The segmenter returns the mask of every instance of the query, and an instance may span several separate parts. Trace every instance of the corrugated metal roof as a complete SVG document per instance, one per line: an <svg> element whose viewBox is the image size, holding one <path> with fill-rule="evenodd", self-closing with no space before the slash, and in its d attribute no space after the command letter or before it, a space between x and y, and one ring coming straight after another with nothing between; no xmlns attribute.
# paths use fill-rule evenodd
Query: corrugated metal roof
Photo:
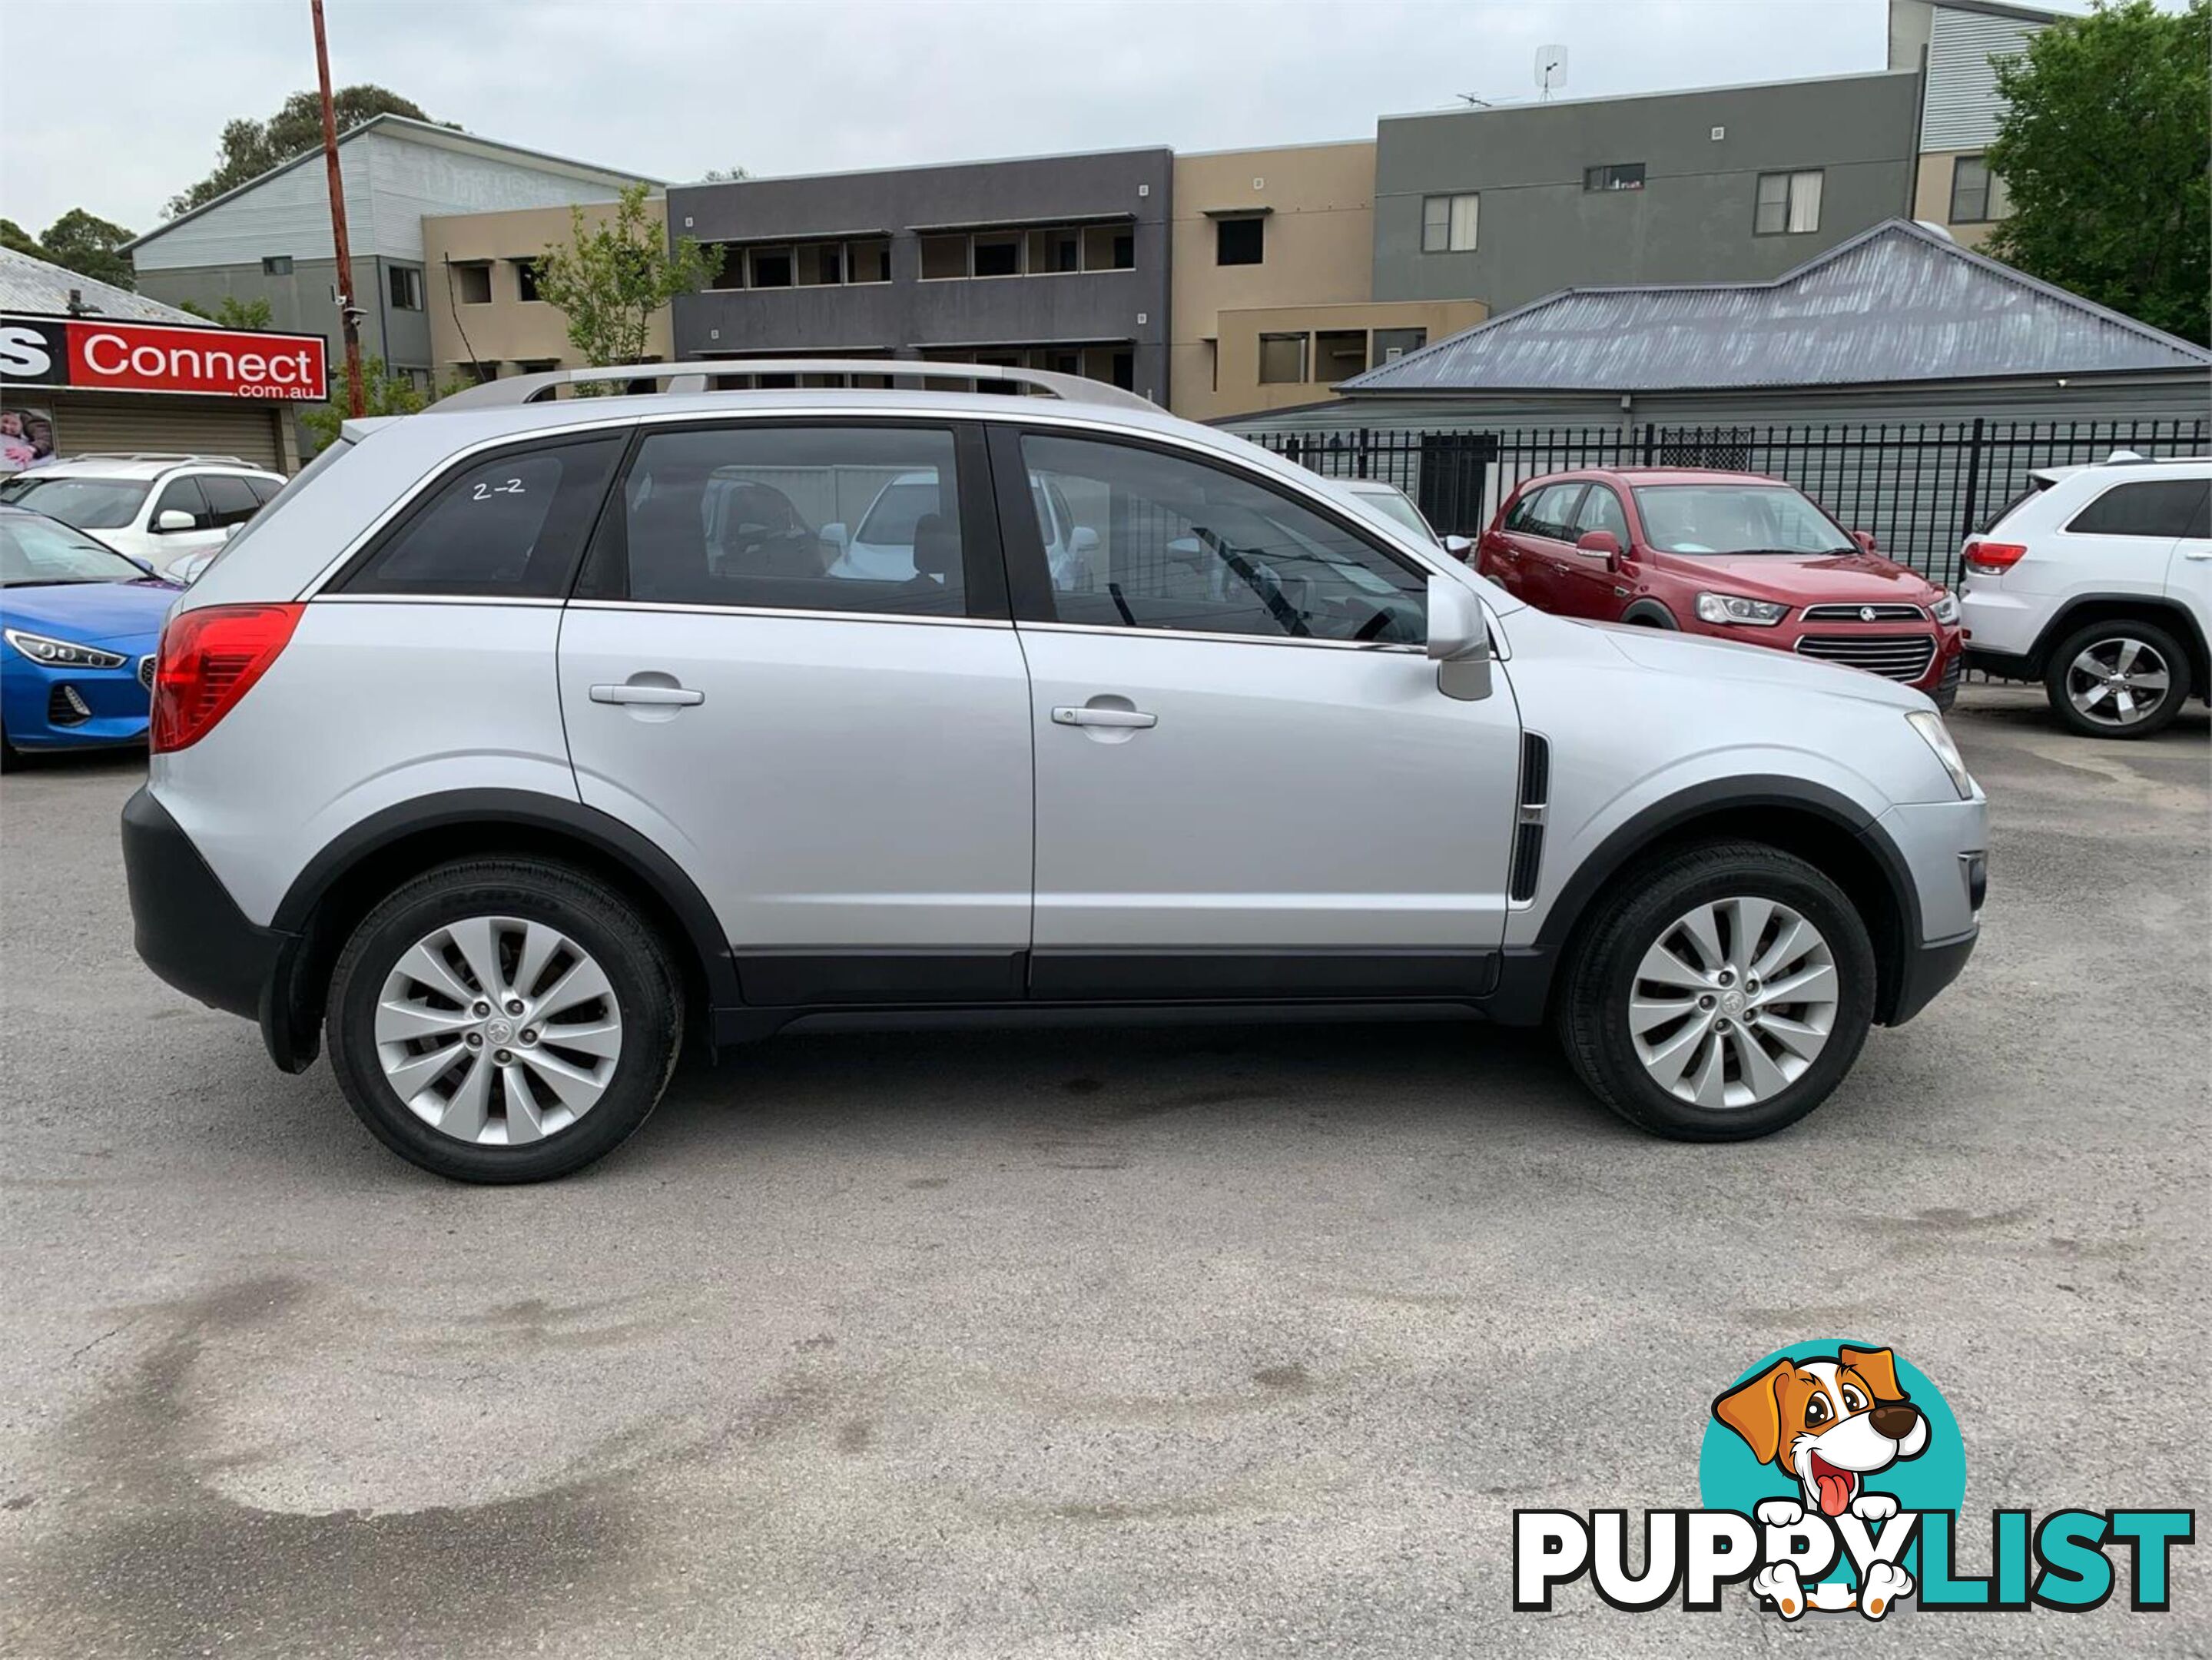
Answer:
<svg viewBox="0 0 2212 1660"><path fill-rule="evenodd" d="M1697 388L1853 385L2033 375L2067 375L2212 368L2212 353L1955 245L1946 236L1899 218L1885 222L1770 283L1570 289L1500 316L1340 384L1347 395L1474 391L1654 391Z"/></svg>
<svg viewBox="0 0 2212 1660"><path fill-rule="evenodd" d="M69 311L70 292L76 289L89 313L119 320L206 326L208 319L127 290L11 250L0 248L0 307L13 313L61 314Z"/></svg>

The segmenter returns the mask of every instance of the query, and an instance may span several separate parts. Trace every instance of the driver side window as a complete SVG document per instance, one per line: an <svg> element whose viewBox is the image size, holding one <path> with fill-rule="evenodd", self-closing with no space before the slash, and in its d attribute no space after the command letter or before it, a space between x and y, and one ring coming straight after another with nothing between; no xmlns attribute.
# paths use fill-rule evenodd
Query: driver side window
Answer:
<svg viewBox="0 0 2212 1660"><path fill-rule="evenodd" d="M1200 462L1127 445L1032 434L1020 440L1034 507L1041 489L1062 507L1069 523L1064 540L1054 545L1049 523L1039 523L1056 617L1060 622L1144 629L1413 645L1425 642L1425 575L1397 561L1333 520L1254 480Z"/></svg>

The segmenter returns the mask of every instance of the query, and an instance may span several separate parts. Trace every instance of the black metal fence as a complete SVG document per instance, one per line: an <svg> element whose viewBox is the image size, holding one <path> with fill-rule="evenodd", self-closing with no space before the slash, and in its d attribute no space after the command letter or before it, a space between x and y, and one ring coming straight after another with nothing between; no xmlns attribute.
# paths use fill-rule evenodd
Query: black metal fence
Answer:
<svg viewBox="0 0 2212 1660"><path fill-rule="evenodd" d="M1257 432L1243 435L1324 476L1382 479L1407 491L1440 532L1478 536L1513 487L1526 477L1586 467L1650 465L1719 468L1778 476L1805 490L1850 529L1871 531L1885 554L1940 581L1956 582L1962 540L1989 524L2025 490L2037 469L2101 460L2118 449L2154 458L2206 453L2206 418L2144 418L2041 422L1978 418L1970 422L1873 424L1540 429L1486 432L1401 431L1346 429L1321 433Z"/></svg>

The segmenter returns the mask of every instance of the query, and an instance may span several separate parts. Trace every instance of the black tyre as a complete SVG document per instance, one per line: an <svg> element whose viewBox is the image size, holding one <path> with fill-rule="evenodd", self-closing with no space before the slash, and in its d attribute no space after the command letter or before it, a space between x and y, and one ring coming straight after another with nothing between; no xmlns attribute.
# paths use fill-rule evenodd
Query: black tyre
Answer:
<svg viewBox="0 0 2212 1660"><path fill-rule="evenodd" d="M1558 1032L1574 1069L1599 1098L1634 1125L1673 1140L1710 1141L1753 1139L1787 1126L1819 1105L1850 1068L1872 1022L1876 990L1875 952L1865 924L1844 891L1809 863L1765 844L1735 841L1691 845L1650 859L1619 876L1571 946L1554 1012Z"/></svg>
<svg viewBox="0 0 2212 1660"><path fill-rule="evenodd" d="M2191 688L2188 653L2165 627L2142 619L2121 618L2091 624L2072 633L2052 651L2044 678L2050 705L2063 724L2079 734L2100 738L2131 739L2148 737L2162 730L2177 717Z"/></svg>
<svg viewBox="0 0 2212 1660"><path fill-rule="evenodd" d="M488 1183L532 1182L566 1175L611 1152L643 1122L665 1090L682 1044L681 982L661 942L623 897L586 874L555 862L518 858L458 861L410 880L364 917L335 964L325 1015L333 1067L350 1105L377 1137L410 1162L451 1179Z"/></svg>
<svg viewBox="0 0 2212 1660"><path fill-rule="evenodd" d="M0 727L0 770L11 771L18 769L23 763L22 753L8 740L4 729Z"/></svg>

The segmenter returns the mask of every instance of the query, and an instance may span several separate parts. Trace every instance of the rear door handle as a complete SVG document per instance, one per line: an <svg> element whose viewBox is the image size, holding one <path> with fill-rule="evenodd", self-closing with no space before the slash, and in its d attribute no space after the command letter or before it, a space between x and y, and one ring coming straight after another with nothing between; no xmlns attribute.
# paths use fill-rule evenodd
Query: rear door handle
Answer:
<svg viewBox="0 0 2212 1660"><path fill-rule="evenodd" d="M702 690L681 687L646 684L592 684L589 690L590 700L599 703L660 706L668 707L700 705L706 700Z"/></svg>
<svg viewBox="0 0 2212 1660"><path fill-rule="evenodd" d="M2185 550L2183 555L2185 558L2194 561L2203 561L2212 560L2212 547L2200 550Z"/></svg>
<svg viewBox="0 0 2212 1660"><path fill-rule="evenodd" d="M1067 726L1140 729L1155 727L1158 723L1158 716L1146 712L1106 708L1060 706L1052 708L1051 718L1054 723Z"/></svg>

